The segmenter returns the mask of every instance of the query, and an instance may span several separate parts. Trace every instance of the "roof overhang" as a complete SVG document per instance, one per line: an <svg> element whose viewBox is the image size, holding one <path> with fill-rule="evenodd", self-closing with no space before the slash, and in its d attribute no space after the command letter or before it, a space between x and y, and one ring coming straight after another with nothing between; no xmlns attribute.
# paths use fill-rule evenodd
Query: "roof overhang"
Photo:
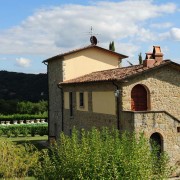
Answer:
<svg viewBox="0 0 180 180"><path fill-rule="evenodd" d="M74 50L64 53L54 56L43 61L43 63L48 63L49 61L58 59L71 54L79 52L84 50L91 49L93 48L98 49L111 54L111 55L115 55L119 57L121 59L128 58L128 56L112 51L95 45L90 45L88 46Z"/></svg>

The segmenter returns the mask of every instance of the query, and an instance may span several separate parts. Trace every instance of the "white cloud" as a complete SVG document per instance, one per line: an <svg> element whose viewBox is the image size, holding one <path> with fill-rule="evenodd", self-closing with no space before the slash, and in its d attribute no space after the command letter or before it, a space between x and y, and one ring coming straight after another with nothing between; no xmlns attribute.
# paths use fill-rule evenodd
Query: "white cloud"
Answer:
<svg viewBox="0 0 180 180"><path fill-rule="evenodd" d="M180 28L172 28L170 31L170 35L173 40L180 41Z"/></svg>
<svg viewBox="0 0 180 180"><path fill-rule="evenodd" d="M97 37L101 44L108 43L113 40L117 40L119 41L125 38L130 38L137 37L141 41L150 41L154 40L154 32L152 32L143 25L143 23L154 18L175 12L177 7L172 3L164 3L160 5L154 4L154 1L144 0L126 0L128 1L112 2L100 2L84 6L82 5L69 5L54 7L47 9L41 9L28 18L20 25L12 28L4 32L1 32L0 39L0 54L36 54L45 55L48 57L67 50L90 44L88 36L85 32L89 31L90 26L95 27L95 32L101 34Z"/></svg>
<svg viewBox="0 0 180 180"><path fill-rule="evenodd" d="M16 64L14 65L25 68L30 66L31 60L21 57L21 58L16 59Z"/></svg>
<svg viewBox="0 0 180 180"><path fill-rule="evenodd" d="M150 27L159 29L168 28L172 27L173 25L173 24L169 22L164 22L166 23L155 23L150 25Z"/></svg>

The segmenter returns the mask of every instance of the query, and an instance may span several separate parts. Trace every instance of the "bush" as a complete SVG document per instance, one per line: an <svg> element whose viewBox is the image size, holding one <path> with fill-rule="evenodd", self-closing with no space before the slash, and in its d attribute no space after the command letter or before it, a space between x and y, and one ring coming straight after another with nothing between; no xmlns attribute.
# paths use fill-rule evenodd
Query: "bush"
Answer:
<svg viewBox="0 0 180 180"><path fill-rule="evenodd" d="M20 131L17 129L13 131L13 135L16 137L18 137L20 135Z"/></svg>
<svg viewBox="0 0 180 180"><path fill-rule="evenodd" d="M6 133L6 134L9 139L12 135L12 131L10 130L9 129Z"/></svg>
<svg viewBox="0 0 180 180"><path fill-rule="evenodd" d="M130 180L141 179L145 180L154 179L163 179L167 177L170 169L168 165L168 159L166 155L162 155L159 157L156 156L156 152L150 150L148 139L147 141L142 134L138 136L133 133L124 133L120 135L118 130L109 131L108 129L104 128L101 132L96 129L92 129L92 131L86 133L83 129L80 133L74 129L71 137L67 136L61 133L59 142L50 148L50 150L45 150L41 152L41 158L39 162L35 167L35 177L38 179L117 179Z"/></svg>
<svg viewBox="0 0 180 180"><path fill-rule="evenodd" d="M41 126L38 130L38 134L41 136L48 135L48 128L47 130L46 126Z"/></svg>
<svg viewBox="0 0 180 180"><path fill-rule="evenodd" d="M38 134L38 129L37 131L38 127L36 126L32 126L30 130L30 133L33 138L36 134Z"/></svg>
<svg viewBox="0 0 180 180"><path fill-rule="evenodd" d="M3 134L3 130L1 128L0 130L0 136L4 135Z"/></svg>
<svg viewBox="0 0 180 180"><path fill-rule="evenodd" d="M23 126L21 130L21 134L25 137L27 137L27 136L30 132L28 128L24 126Z"/></svg>
<svg viewBox="0 0 180 180"><path fill-rule="evenodd" d="M48 124L21 124L23 125L17 124L19 125L12 125L4 126L0 126L0 131L2 131L2 135L8 135L6 136L11 137L13 134L16 137L20 135L21 134L26 137L28 134L32 134L30 135L33 136L37 134L38 135L48 135Z"/></svg>
<svg viewBox="0 0 180 180"><path fill-rule="evenodd" d="M23 177L26 177L33 167L34 167L38 160L39 153L35 148L34 146L30 145L23 146L21 145L16 145L13 143L9 141L2 139L0 139L0 161L1 159L0 168L0 178L7 179L11 178L15 179L19 179Z"/></svg>

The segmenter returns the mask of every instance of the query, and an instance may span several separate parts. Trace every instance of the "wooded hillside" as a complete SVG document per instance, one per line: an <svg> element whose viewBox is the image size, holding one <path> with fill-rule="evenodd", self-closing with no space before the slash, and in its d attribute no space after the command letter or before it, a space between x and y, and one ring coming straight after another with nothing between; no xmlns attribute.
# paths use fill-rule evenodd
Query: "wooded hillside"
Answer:
<svg viewBox="0 0 180 180"><path fill-rule="evenodd" d="M48 98L48 89L47 78L47 74L32 74L18 73L14 72L0 71L0 99L9 100L29 101L33 102L37 102L41 100L47 100Z"/></svg>

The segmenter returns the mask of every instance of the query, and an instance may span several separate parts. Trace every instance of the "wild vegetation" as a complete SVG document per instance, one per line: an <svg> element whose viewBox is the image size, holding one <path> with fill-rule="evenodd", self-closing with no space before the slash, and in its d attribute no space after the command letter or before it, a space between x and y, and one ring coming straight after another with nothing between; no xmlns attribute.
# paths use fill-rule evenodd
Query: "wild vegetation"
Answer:
<svg viewBox="0 0 180 180"><path fill-rule="evenodd" d="M4 178L6 179L13 178L13 179L17 178L17 179L25 177L31 175L32 169L36 164L38 161L39 153L35 148L34 146L30 145L26 145L24 146L20 145L16 145L13 143L7 140L1 138L0 141L0 178Z"/></svg>
<svg viewBox="0 0 180 180"><path fill-rule="evenodd" d="M157 157L158 148L153 148L153 151L150 150L149 143L145 137L141 134L138 139L136 134L128 133L124 133L121 136L117 130L109 131L108 129L104 128L101 132L96 129L92 129L92 131L86 132L83 130L80 132L74 130L71 137L65 135L61 133L59 142L50 148L50 150L43 150L40 156L40 160L36 166L36 171L34 171L34 176L38 179L123 179L132 180L141 179L145 180L154 179L163 179L167 177L172 169L168 166L168 156L164 153Z"/></svg>
<svg viewBox="0 0 180 180"><path fill-rule="evenodd" d="M12 143L3 139L0 140L0 164L0 178L15 178L31 176L41 180L52 179L115 179L134 180L141 179L145 180L156 179L160 180L168 177L171 169L168 165L168 156L164 153L157 157L157 152L158 148L154 148L150 151L149 143L144 136L130 133L124 133L120 135L117 130L110 131L105 128L101 131L94 128L92 131L87 132L83 130L80 132L74 129L70 138L61 132L59 141L51 146L50 148L39 151L30 145L15 145Z"/></svg>

